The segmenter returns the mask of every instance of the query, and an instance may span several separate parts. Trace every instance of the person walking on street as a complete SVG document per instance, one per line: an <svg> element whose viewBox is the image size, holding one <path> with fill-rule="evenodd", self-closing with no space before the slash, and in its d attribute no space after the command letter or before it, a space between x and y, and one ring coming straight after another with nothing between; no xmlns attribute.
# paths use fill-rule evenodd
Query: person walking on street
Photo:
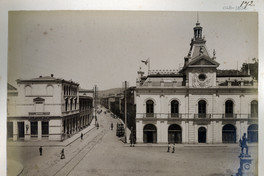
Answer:
<svg viewBox="0 0 264 176"><path fill-rule="evenodd" d="M97 121L97 129L99 129L99 123Z"/></svg>
<svg viewBox="0 0 264 176"><path fill-rule="evenodd" d="M40 146L39 149L40 156L42 156L42 146Z"/></svg>
<svg viewBox="0 0 264 176"><path fill-rule="evenodd" d="M61 159L65 159L64 148L63 148L61 152Z"/></svg>
<svg viewBox="0 0 264 176"><path fill-rule="evenodd" d="M168 144L168 148L167 152L171 152L170 151L171 146L169 142Z"/></svg>
<svg viewBox="0 0 264 176"><path fill-rule="evenodd" d="M175 151L175 143L173 143L172 148L172 153L176 152Z"/></svg>
<svg viewBox="0 0 264 176"><path fill-rule="evenodd" d="M111 130L113 130L113 122L111 122Z"/></svg>
<svg viewBox="0 0 264 176"><path fill-rule="evenodd" d="M83 133L81 133L81 140L83 140Z"/></svg>
<svg viewBox="0 0 264 176"><path fill-rule="evenodd" d="M133 129L133 127L131 127L130 140L130 147L134 147L135 145L135 137Z"/></svg>

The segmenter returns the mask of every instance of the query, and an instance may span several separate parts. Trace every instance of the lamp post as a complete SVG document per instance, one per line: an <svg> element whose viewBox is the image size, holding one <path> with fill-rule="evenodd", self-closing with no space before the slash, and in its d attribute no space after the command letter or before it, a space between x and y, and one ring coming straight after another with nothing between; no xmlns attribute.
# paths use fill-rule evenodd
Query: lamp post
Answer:
<svg viewBox="0 0 264 176"><path fill-rule="evenodd" d="M127 81L125 81L124 84L124 90L125 88L124 93L124 102L125 100L124 104L125 108L124 106L125 113L124 111L125 119L125 129L124 133L125 137L125 143L127 143L127 135L126 137L127 133L127 100L126 93L127 85Z"/></svg>

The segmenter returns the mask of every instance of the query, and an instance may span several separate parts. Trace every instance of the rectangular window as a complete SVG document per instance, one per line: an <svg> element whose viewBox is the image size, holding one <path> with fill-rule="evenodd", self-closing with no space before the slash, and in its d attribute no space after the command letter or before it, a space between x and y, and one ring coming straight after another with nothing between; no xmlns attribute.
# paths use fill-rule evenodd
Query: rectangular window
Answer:
<svg viewBox="0 0 264 176"><path fill-rule="evenodd" d="M49 133L49 122L42 121L42 135L48 135Z"/></svg>
<svg viewBox="0 0 264 176"><path fill-rule="evenodd" d="M33 137L38 135L38 122L30 122L31 128L31 136L33 136Z"/></svg>

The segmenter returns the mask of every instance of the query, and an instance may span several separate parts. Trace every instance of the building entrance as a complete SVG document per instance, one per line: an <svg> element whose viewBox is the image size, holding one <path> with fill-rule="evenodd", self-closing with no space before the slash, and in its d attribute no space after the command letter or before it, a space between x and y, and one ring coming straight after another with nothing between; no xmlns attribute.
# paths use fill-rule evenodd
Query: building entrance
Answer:
<svg viewBox="0 0 264 176"><path fill-rule="evenodd" d="M144 134L143 139L144 143L157 143L157 130L155 125L151 124L146 124L148 125L145 125L143 132L144 133L143 136Z"/></svg>
<svg viewBox="0 0 264 176"><path fill-rule="evenodd" d="M7 122L7 138L13 138L13 122Z"/></svg>
<svg viewBox="0 0 264 176"><path fill-rule="evenodd" d="M182 143L182 130L180 126L176 124L173 124L169 126L168 131L168 142L171 143Z"/></svg>
<svg viewBox="0 0 264 176"><path fill-rule="evenodd" d="M253 124L249 126L248 129L248 142L252 143L257 142L258 142L258 125L254 124Z"/></svg>
<svg viewBox="0 0 264 176"><path fill-rule="evenodd" d="M222 142L225 143L236 143L236 127L235 129L234 125L228 124L224 126L222 130Z"/></svg>
<svg viewBox="0 0 264 176"><path fill-rule="evenodd" d="M200 127L198 130L198 143L206 143L206 128L204 127Z"/></svg>
<svg viewBox="0 0 264 176"><path fill-rule="evenodd" d="M18 122L18 138L23 139L25 135L24 126L24 122Z"/></svg>

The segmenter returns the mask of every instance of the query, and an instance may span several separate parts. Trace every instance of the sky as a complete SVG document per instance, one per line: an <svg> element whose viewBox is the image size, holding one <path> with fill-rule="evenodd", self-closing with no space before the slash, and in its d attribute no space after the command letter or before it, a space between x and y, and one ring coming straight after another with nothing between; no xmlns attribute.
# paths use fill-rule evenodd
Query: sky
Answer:
<svg viewBox="0 0 264 176"><path fill-rule="evenodd" d="M92 89L94 85L98 86L99 90L103 90L111 88L122 87L122 82L128 81L130 86L134 86L136 82L137 72L140 66L146 73L147 67L139 60L145 60L150 58L150 69L177 69L183 65L184 58L188 53L193 32L193 28L197 20L197 12L158 11L14 11L9 13L8 40L8 82L17 87L15 80L20 78L27 79L54 74L54 77L61 78L79 83L81 88ZM249 61L253 58L258 58L258 18L257 13L239 12L199 12L199 21L203 29L203 34L207 40L206 44L211 56L215 48L216 52L216 61L220 63L219 69L240 69L242 64Z"/></svg>

